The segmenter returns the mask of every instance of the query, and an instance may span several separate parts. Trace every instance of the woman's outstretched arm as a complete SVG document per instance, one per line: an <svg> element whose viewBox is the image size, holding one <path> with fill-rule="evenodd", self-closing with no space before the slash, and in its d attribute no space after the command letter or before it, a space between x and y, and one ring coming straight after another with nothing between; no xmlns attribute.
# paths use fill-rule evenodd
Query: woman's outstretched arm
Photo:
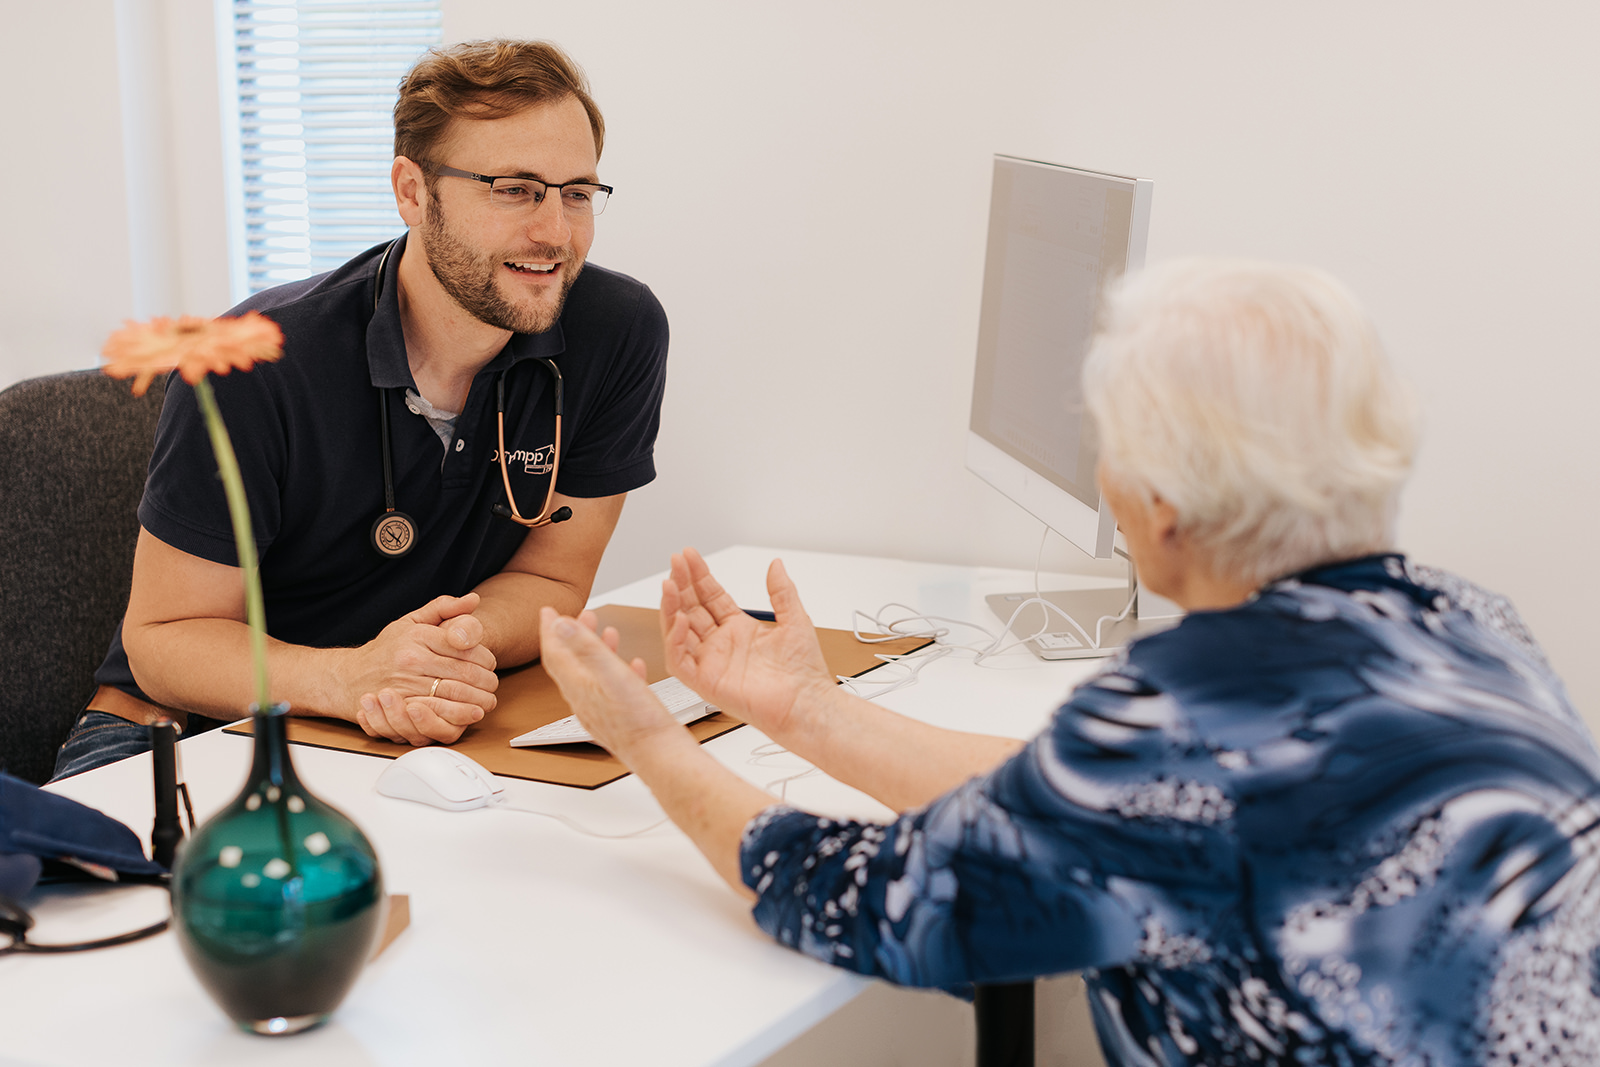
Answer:
<svg viewBox="0 0 1600 1067"><path fill-rule="evenodd" d="M758 728L780 744L838 780L864 791L896 811L921 806L977 775L989 771L1023 746L1017 740L941 729L896 714L844 691L826 668L813 626L780 560L772 562L766 581L777 622L761 624L738 607L692 548L672 559L671 577L663 585L661 616L668 669L703 697Z"/></svg>

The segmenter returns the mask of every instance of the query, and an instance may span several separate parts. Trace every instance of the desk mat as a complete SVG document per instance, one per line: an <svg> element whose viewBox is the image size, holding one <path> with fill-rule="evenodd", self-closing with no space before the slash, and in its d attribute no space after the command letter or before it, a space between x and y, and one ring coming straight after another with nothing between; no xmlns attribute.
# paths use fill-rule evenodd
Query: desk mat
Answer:
<svg viewBox="0 0 1600 1067"><path fill-rule="evenodd" d="M466 730L452 747L472 757L494 774L530 780L592 789L628 775L627 767L596 744L584 743L536 748L512 748L508 742L513 737L573 713L539 663L501 673L497 709ZM609 605L596 610L602 625L616 627L620 636L619 654L627 659L640 658L646 662L648 682L667 677L656 609ZM409 745L370 737L356 724L333 719L296 717L288 723L289 742L394 759L412 749ZM856 677L883 665L877 654L905 654L930 644L929 638L908 637L877 644L860 643L850 631L818 629L817 633L829 671L839 676ZM724 712L687 727L700 743L735 729L743 723ZM225 727L227 733L252 734L252 723L248 720Z"/></svg>

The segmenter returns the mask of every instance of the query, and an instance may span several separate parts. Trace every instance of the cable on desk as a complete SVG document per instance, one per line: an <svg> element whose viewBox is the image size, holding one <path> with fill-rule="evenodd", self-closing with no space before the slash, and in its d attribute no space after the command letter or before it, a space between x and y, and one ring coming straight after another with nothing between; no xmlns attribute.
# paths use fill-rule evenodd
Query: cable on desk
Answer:
<svg viewBox="0 0 1600 1067"><path fill-rule="evenodd" d="M491 810L502 810L539 816L557 821L584 835L602 839L623 839L641 836L671 821L665 817L640 829L621 833L608 833L592 830L568 816L557 813L522 806L504 801L489 806Z"/></svg>
<svg viewBox="0 0 1600 1067"><path fill-rule="evenodd" d="M1043 552L1050 533L1049 526L1044 526L1034 568L1034 595L1019 604L997 633L986 626L969 621L921 614L903 603L892 602L871 613L856 608L852 614L852 629L857 640L863 643L881 643L911 636L932 638L935 646L902 656L879 656L886 664L906 668L907 675L886 683L876 683L865 678L838 679L854 693L866 699L873 699L916 683L921 670L926 664L955 651L973 652L975 665L984 667L989 659L1017 648L1049 631L1051 612L1065 619L1090 648L1101 649L1104 625L1124 622L1135 605L1137 593L1132 594L1119 614L1102 616L1096 623L1093 636L1078 622L1056 605L1043 597L1039 587ZM1011 627L1020 613L1034 603L1043 606L1044 617L1038 630L1027 638L1011 634ZM962 644L949 641L953 626L977 630L988 642L981 644ZM864 693L861 686L881 684L884 688ZM870 625L877 633L870 635L863 632L863 623ZM892 618L885 617L890 610L905 613Z"/></svg>
<svg viewBox="0 0 1600 1067"><path fill-rule="evenodd" d="M936 644L904 655L892 655L880 654L876 656L884 665L871 671L872 677L865 676L855 677L836 675L836 679L852 693L865 699L872 700L916 683L921 670L930 663L943 657L955 650L953 646L941 646ZM879 671L898 668L905 672L902 676L881 680L876 677Z"/></svg>
<svg viewBox="0 0 1600 1067"><path fill-rule="evenodd" d="M787 801L787 788L789 783L820 773L815 766L807 763L806 769L771 780L762 786L762 790L771 793L776 786L779 800ZM765 761L778 756L794 754L776 742L769 742L752 749L748 764L754 766L766 766Z"/></svg>

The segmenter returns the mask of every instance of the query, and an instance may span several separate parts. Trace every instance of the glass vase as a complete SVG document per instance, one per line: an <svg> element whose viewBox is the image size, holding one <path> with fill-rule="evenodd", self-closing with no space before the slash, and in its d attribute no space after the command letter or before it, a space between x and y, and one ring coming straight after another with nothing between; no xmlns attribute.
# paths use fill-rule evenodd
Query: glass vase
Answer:
<svg viewBox="0 0 1600 1067"><path fill-rule="evenodd" d="M287 736L287 705L254 714L254 760L247 782L235 800L198 828L180 851L172 878L174 929L189 964L212 998L243 1029L264 1034L292 1034L326 1021L358 977L381 929L384 898L380 868L371 843L350 819L309 793L298 779L291 760Z"/></svg>

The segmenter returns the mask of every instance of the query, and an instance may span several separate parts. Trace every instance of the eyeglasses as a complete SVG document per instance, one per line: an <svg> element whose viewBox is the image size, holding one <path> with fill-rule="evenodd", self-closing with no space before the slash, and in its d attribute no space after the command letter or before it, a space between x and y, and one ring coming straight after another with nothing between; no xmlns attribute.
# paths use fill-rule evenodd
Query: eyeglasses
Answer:
<svg viewBox="0 0 1600 1067"><path fill-rule="evenodd" d="M532 210L544 201L548 191L557 190L563 208L570 217L588 217L600 215L614 187L588 182L548 183L532 177L488 176L438 164L429 163L438 174L475 180L489 185L491 205L506 210Z"/></svg>

